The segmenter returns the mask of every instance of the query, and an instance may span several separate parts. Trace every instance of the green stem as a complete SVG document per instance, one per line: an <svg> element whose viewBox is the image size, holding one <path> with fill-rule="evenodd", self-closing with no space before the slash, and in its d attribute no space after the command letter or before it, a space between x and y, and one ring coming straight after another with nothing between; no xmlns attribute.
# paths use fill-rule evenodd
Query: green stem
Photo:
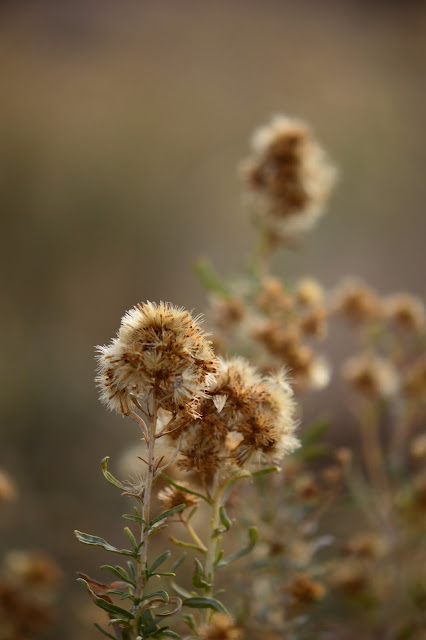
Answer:
<svg viewBox="0 0 426 640"><path fill-rule="evenodd" d="M146 573L148 556L149 526L150 518L151 496L154 477L155 457L154 453L156 436L156 428L158 408L154 392L152 396L152 410L149 415L149 419L148 450L147 454L148 458L148 465L144 493L142 515L145 524L142 524L141 531L141 536L140 540L141 544L139 561L140 567L140 571L138 581L135 591L135 597L142 597L146 580Z"/></svg>
<svg viewBox="0 0 426 640"><path fill-rule="evenodd" d="M223 491L226 485L222 485L215 491L211 508L211 513L209 534L204 571L206 579L211 585L206 591L206 597L212 597L214 590L215 567L215 563L218 539L217 532L220 522L220 517L219 513L222 502ZM206 608L205 615L205 621L207 624L211 617L211 612Z"/></svg>

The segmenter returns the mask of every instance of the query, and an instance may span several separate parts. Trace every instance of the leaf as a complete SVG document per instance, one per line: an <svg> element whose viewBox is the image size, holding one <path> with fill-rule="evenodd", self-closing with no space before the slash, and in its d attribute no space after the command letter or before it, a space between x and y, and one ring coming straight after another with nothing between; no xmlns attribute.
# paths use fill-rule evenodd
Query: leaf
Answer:
<svg viewBox="0 0 426 640"><path fill-rule="evenodd" d="M184 600L182 604L192 608L209 608L222 613L229 614L225 608L219 601L213 598L201 597L192 597Z"/></svg>
<svg viewBox="0 0 426 640"><path fill-rule="evenodd" d="M94 623L95 628L96 628L107 637L110 638L112 638L112 640L117 640L116 636L114 636L110 634L105 630L97 623Z"/></svg>
<svg viewBox="0 0 426 640"><path fill-rule="evenodd" d="M135 552L124 549L119 549L113 546L108 543L103 539L99 537L91 535L75 530L74 532L78 540L84 544L96 546L100 546L106 550L111 552L134 557L138 557Z"/></svg>
<svg viewBox="0 0 426 640"><path fill-rule="evenodd" d="M169 629L168 629L164 631L163 632L163 636L180 639L181 637L180 635L173 631Z"/></svg>
<svg viewBox="0 0 426 640"><path fill-rule="evenodd" d="M149 528L150 528L158 522L167 518L184 509L185 509L186 505L187 504L183 503L170 509L164 512L152 520L149 524Z"/></svg>
<svg viewBox="0 0 426 640"><path fill-rule="evenodd" d="M212 584L206 581L206 577L202 566L198 558L194 558L195 567L194 572L192 579L192 583L194 587L201 589L208 589L212 587Z"/></svg>
<svg viewBox="0 0 426 640"><path fill-rule="evenodd" d="M330 447L325 444L313 444L306 447L302 447L296 455L302 460L307 461L316 459L324 457L328 455L330 451Z"/></svg>
<svg viewBox="0 0 426 640"><path fill-rule="evenodd" d="M200 258L195 262L194 267L195 272L201 283L207 291L215 294L223 298L229 297L229 293L225 285L221 281L219 277L214 270L209 261L204 258Z"/></svg>
<svg viewBox="0 0 426 640"><path fill-rule="evenodd" d="M117 606L103 598L97 596L92 590L86 580L79 578L76 580L84 586L91 596L94 602L98 607L103 609L109 614L116 617L117 616L126 620L130 620L134 619L134 615L128 611Z"/></svg>
<svg viewBox="0 0 426 640"><path fill-rule="evenodd" d="M148 594L146 594L142 599L142 601L145 600L155 597L159 597L162 598L166 605L169 601L169 596L167 592L163 590L161 590Z"/></svg>
<svg viewBox="0 0 426 640"><path fill-rule="evenodd" d="M315 443L322 438L330 427L330 420L323 419L316 422L310 426L302 432L300 438L302 443L302 447L304 447Z"/></svg>
<svg viewBox="0 0 426 640"><path fill-rule="evenodd" d="M124 488L123 484L110 473L107 469L108 462L110 457L106 456L101 462L101 466L103 474L107 481L118 488L122 490L124 490Z"/></svg>
<svg viewBox="0 0 426 640"><path fill-rule="evenodd" d="M230 555L224 559L219 561L216 565L217 569L218 568L225 566L249 553L254 547L257 543L259 538L258 532L256 527L250 527L248 531L249 537L249 544L242 549Z"/></svg>
<svg viewBox="0 0 426 640"><path fill-rule="evenodd" d="M231 528L232 524L232 522L229 518L227 514L224 506L221 506L219 510L219 514L220 520L226 531L227 531Z"/></svg>
<svg viewBox="0 0 426 640"><path fill-rule="evenodd" d="M181 541L173 537L170 537L170 541L177 545L178 546L185 548L193 549L199 551L199 552L204 554L206 553L205 549L204 549L199 546L198 545Z"/></svg>
<svg viewBox="0 0 426 640"><path fill-rule="evenodd" d="M270 466L272 467L269 467L257 470L258 471L251 472L252 477L257 477L265 475L279 471L279 467L275 466Z"/></svg>
<svg viewBox="0 0 426 640"><path fill-rule="evenodd" d="M124 530L125 535L126 535L130 542L136 554L137 553L138 553L141 545L137 542L133 533L128 527L125 527Z"/></svg>
<svg viewBox="0 0 426 640"><path fill-rule="evenodd" d="M212 506L212 502L209 498L202 494L177 483L169 477L163 472L162 471L161 475L169 484L182 491L189 494L194 495L202 499L207 502L210 506Z"/></svg>
<svg viewBox="0 0 426 640"><path fill-rule="evenodd" d="M124 514L122 515L123 519L129 520L135 522L139 524L145 524L145 522L139 515L131 514Z"/></svg>
<svg viewBox="0 0 426 640"><path fill-rule="evenodd" d="M166 551L160 555L153 563L147 572L151 575L153 575L158 567L170 557L171 553L170 551Z"/></svg>
<svg viewBox="0 0 426 640"><path fill-rule="evenodd" d="M192 615L183 615L182 618L184 621L192 631L198 635L197 628L194 616Z"/></svg>
<svg viewBox="0 0 426 640"><path fill-rule="evenodd" d="M189 592L184 588L172 581L170 581L170 585L174 590L177 594L183 598L190 598L191 596L190 592Z"/></svg>
<svg viewBox="0 0 426 640"><path fill-rule="evenodd" d="M126 571L122 568L118 566L114 567L109 565L103 565L99 568L104 569L109 571L112 573L123 581L135 587L136 586L136 582L132 579L130 577Z"/></svg>
<svg viewBox="0 0 426 640"><path fill-rule="evenodd" d="M171 567L171 571L175 572L178 567L184 562L187 556L187 553L185 552L175 561L174 561Z"/></svg>

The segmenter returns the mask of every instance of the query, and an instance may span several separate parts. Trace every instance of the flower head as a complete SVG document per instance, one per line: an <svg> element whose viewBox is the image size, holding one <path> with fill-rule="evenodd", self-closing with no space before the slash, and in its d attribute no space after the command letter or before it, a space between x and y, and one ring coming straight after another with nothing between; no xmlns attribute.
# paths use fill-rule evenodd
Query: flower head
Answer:
<svg viewBox="0 0 426 640"><path fill-rule="evenodd" d="M287 116L280 115L273 118L270 124L264 126L255 131L252 140L252 154L246 161L243 167L243 173L253 204L266 222L270 230L286 234L308 230L322 213L332 187L335 181L336 171L304 122Z"/></svg>
<svg viewBox="0 0 426 640"><path fill-rule="evenodd" d="M242 634L241 629L238 628L231 616L219 613L214 616L210 623L201 627L198 638L201 640L239 640Z"/></svg>
<svg viewBox="0 0 426 640"><path fill-rule="evenodd" d="M187 470L196 470L205 477L212 477L216 472L227 474L241 467L245 467L278 463L284 455L293 451L300 445L294 434L297 425L295 417L295 406L290 387L284 370L273 376L263 376L242 357L222 361L215 381L210 388L206 397L201 400L199 407L200 416L194 419L182 418L180 427L170 436L174 438L181 437L180 456L179 464Z"/></svg>
<svg viewBox="0 0 426 640"><path fill-rule="evenodd" d="M101 400L111 409L126 415L132 408L132 400L141 397L152 391L159 406L172 412L177 412L181 410L194 411L194 406L205 393L206 388L214 379L218 363L210 344L200 327L198 318L193 318L188 311L167 304L146 302L136 306L124 315L117 336L108 346L98 347L98 357L99 373L97 380L101 394Z"/></svg>

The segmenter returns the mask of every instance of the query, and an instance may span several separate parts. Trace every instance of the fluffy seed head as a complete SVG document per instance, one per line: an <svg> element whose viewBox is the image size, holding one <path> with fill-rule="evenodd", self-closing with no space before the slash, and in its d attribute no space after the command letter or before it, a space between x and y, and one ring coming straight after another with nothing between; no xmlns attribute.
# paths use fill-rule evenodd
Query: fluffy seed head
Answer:
<svg viewBox="0 0 426 640"><path fill-rule="evenodd" d="M335 310L352 322L359 323L375 319L379 317L381 312L381 303L376 293L366 284L361 280L357 278L347 278L338 288L335 295Z"/></svg>
<svg viewBox="0 0 426 640"><path fill-rule="evenodd" d="M207 397L202 400L199 406L200 417L191 422L186 419L181 432L180 465L187 470L196 470L205 477L210 477L216 473L227 474L238 468L278 463L284 455L295 450L300 444L294 433L296 428L295 407L290 387L284 370L273 376L263 376L243 358L235 358L227 361L222 361L214 384L210 387Z"/></svg>
<svg viewBox="0 0 426 640"><path fill-rule="evenodd" d="M392 395L396 390L398 386L398 375L392 363L388 360L372 354L361 354L348 359L344 365L343 370L344 377L351 386L360 393L369 397L384 397Z"/></svg>
<svg viewBox="0 0 426 640"><path fill-rule="evenodd" d="M242 634L241 630L236 625L231 616L225 614L217 613L209 624L201 627L198 638L201 640L239 640Z"/></svg>
<svg viewBox="0 0 426 640"><path fill-rule="evenodd" d="M255 131L252 140L252 154L243 164L243 173L253 206L271 230L285 234L291 234L307 230L313 226L317 219L321 215L336 177L336 171L329 161L324 151L318 144L308 126L300 120L281 115L273 118L271 122Z"/></svg>
<svg viewBox="0 0 426 640"><path fill-rule="evenodd" d="M171 509L185 503L185 508L189 508L195 505L200 500L195 496L183 491L172 486L168 486L159 492L158 495L159 500L161 501L163 506L165 510Z"/></svg>
<svg viewBox="0 0 426 640"><path fill-rule="evenodd" d="M132 398L144 397L152 389L160 407L173 412L184 410L191 412L194 408L207 387L214 379L218 363L210 344L200 327L198 318L193 319L188 311L175 307L170 304L145 302L136 306L124 315L117 336L108 346L98 347L98 375L97 380L100 390L101 400L112 410L126 415L132 407Z"/></svg>
<svg viewBox="0 0 426 640"><path fill-rule="evenodd" d="M426 315L424 304L420 298L406 293L400 293L387 297L384 301L384 308L385 316L394 324L400 328L408 330L418 331L425 327Z"/></svg>

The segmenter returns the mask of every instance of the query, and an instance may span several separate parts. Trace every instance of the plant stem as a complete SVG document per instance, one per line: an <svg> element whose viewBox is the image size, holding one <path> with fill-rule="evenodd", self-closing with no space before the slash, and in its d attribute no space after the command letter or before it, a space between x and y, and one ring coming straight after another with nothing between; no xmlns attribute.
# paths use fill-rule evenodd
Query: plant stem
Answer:
<svg viewBox="0 0 426 640"><path fill-rule="evenodd" d="M211 508L211 512L209 536L204 571L207 581L211 584L210 588L206 590L206 597L212 597L214 591L215 563L218 537L217 534L217 530L220 522L219 511L221 506L224 487L224 485L218 487L213 496L213 502ZM206 608L205 615L205 622L207 623L211 617L211 612Z"/></svg>
<svg viewBox="0 0 426 640"><path fill-rule="evenodd" d="M154 454L156 435L156 428L158 408L155 396L155 389L152 398L152 411L149 412L149 424L147 461L148 465L144 493L142 514L145 524L142 523L140 543L141 541L140 556L140 573L134 596L139 597L143 594L146 578L146 573L148 554L149 527L150 517L151 497L154 475L155 458Z"/></svg>

